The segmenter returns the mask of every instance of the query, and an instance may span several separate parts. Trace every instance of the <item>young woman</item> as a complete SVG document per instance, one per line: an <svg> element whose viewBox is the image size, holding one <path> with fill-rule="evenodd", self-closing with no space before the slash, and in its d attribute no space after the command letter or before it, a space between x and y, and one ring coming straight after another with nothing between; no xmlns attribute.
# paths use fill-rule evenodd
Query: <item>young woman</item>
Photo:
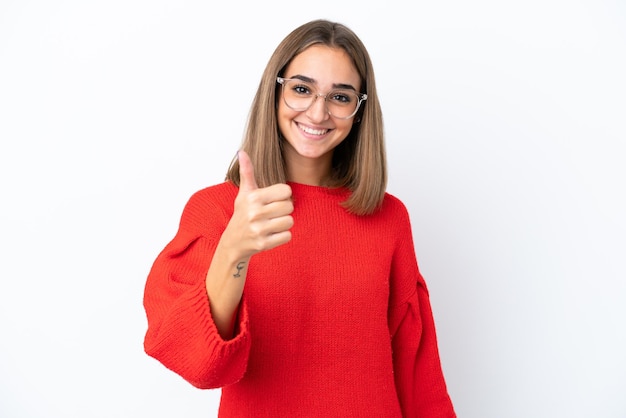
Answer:
<svg viewBox="0 0 626 418"><path fill-rule="evenodd" d="M386 166L382 119L371 61L363 44L349 28L337 23L317 19L292 31L276 49L265 70L253 103L241 151L227 172L226 181L196 192L185 205L177 234L156 259L146 282L144 303L149 325L145 338L145 351L198 388L222 388L219 417L397 417L446 418L455 416L441 367L427 287L417 267L408 212L400 201L386 192Z"/></svg>

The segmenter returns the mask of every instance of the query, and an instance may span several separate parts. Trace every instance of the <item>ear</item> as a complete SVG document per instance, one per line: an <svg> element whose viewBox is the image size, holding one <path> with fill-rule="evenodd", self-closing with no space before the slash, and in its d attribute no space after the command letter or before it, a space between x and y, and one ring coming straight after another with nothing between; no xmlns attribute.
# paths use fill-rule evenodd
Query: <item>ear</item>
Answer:
<svg viewBox="0 0 626 418"><path fill-rule="evenodd" d="M361 118L360 116L356 116L353 121L353 124L357 124L361 122Z"/></svg>

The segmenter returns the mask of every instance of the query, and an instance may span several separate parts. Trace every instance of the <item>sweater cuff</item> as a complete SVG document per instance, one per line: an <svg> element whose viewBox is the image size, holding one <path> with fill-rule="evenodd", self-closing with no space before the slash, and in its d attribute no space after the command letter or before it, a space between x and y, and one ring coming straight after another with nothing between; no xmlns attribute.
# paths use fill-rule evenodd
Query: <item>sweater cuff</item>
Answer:
<svg viewBox="0 0 626 418"><path fill-rule="evenodd" d="M210 339L216 345L210 350L214 356L210 364L211 371L208 373L211 377L208 382L210 387L221 387L235 383L243 377L247 369L248 360L250 351L251 343L249 328L249 323L248 308L244 298L241 300L234 328L234 336L229 339L223 339L218 331L210 311L210 302L206 293L206 289L203 285L204 296L207 304L206 311L208 315L207 322L210 328L209 332L215 337Z"/></svg>
<svg viewBox="0 0 626 418"><path fill-rule="evenodd" d="M251 342L249 331L248 311L246 303L242 300L236 326L237 332L232 339L224 340L219 333L212 317L208 297L204 283L188 295L189 299L185 302L193 309L198 310L200 322L195 323L200 328L195 332L200 332L204 336L197 340L198 345L192 351L197 354L188 357L188 361L195 363L195 365L187 364L182 367L188 373L181 373L185 379L198 388L207 389L217 388L235 383L241 379L246 372L250 350Z"/></svg>

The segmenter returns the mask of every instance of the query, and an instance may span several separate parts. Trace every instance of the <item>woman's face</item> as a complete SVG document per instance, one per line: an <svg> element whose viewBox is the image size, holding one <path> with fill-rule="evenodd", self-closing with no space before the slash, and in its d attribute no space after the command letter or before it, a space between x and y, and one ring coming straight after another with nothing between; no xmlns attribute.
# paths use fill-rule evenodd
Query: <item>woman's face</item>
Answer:
<svg viewBox="0 0 626 418"><path fill-rule="evenodd" d="M277 118L279 128L285 140L284 155L288 170L292 173L300 167L315 167L319 170L324 170L326 174L330 173L333 149L346 138L354 124L354 118L340 119L329 114L323 97L318 97L309 108L303 111L294 110L285 104L282 89L279 94ZM338 87L352 89L358 94L361 88L360 77L350 58L344 50L320 45L315 45L308 48L294 58L285 71L284 78L304 80L316 89L317 93L324 95Z"/></svg>

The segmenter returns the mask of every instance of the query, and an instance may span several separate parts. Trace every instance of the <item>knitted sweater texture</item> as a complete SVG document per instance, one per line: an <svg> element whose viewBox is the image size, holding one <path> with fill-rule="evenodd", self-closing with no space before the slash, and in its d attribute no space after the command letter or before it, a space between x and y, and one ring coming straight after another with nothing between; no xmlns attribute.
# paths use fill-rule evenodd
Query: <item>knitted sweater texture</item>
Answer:
<svg viewBox="0 0 626 418"><path fill-rule="evenodd" d="M291 183L294 204L292 238L289 243L255 255L251 258L237 321L237 333L230 341L221 338L211 316L205 280L214 250L233 212L233 203L238 190L233 184L226 182L195 192L184 208L177 233L155 260L146 281L144 302L148 325L143 346L148 354L198 388L222 388L219 417L290 418L302 417L451 418L456 417L442 371L427 287L418 269L408 213L401 201L387 193L380 210L371 215L360 216L349 213L340 204L348 197L349 191Z"/></svg>

